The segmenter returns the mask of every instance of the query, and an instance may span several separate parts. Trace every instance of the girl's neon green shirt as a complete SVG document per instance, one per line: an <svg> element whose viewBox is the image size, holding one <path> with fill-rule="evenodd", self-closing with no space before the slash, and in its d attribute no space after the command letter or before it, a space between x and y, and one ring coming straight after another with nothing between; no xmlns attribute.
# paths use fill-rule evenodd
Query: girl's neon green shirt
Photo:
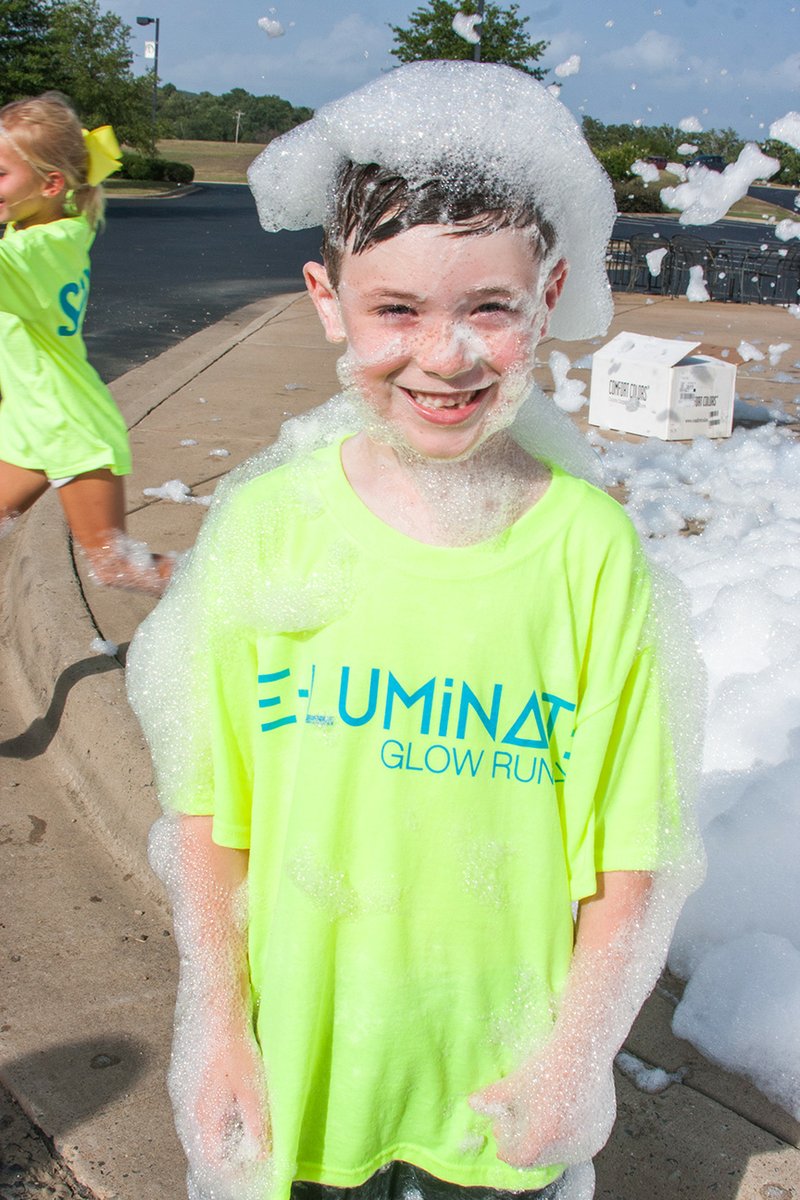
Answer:
<svg viewBox="0 0 800 1200"><path fill-rule="evenodd" d="M109 391L87 359L82 330L90 286L90 250L95 234L84 216L74 216L20 230L9 224L0 245L0 459L15 465L45 472L50 479L62 479L104 467L121 476L131 471L131 458L126 427Z"/></svg>
<svg viewBox="0 0 800 1200"><path fill-rule="evenodd" d="M249 951L258 1033L267 1072L278 1197L286 1196L292 1177L353 1187L391 1159L403 1159L456 1184L518 1190L542 1188L562 1171L558 1165L519 1172L498 1159L488 1120L473 1113L467 1097L513 1070L549 1031L573 953L572 903L595 892L597 871L657 869L667 849L660 834L674 816L669 752L647 624L650 583L637 538L621 508L603 493L557 469L543 499L492 542L452 549L419 544L381 523L351 492L335 445L245 484L212 516L183 575L138 633L129 661L133 688L152 707L140 715L152 748L163 803L184 813L213 814L213 838L222 845L249 849Z"/></svg>

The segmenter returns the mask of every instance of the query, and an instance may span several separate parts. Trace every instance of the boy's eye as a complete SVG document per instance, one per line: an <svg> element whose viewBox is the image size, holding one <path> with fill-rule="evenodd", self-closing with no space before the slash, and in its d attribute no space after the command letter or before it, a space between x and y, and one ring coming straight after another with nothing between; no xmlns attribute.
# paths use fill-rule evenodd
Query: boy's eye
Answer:
<svg viewBox="0 0 800 1200"><path fill-rule="evenodd" d="M513 311L511 305L505 302L499 301L490 301L482 304L475 310L479 313L509 313Z"/></svg>
<svg viewBox="0 0 800 1200"><path fill-rule="evenodd" d="M403 304L390 304L381 306L378 311L379 315L384 316L400 316L413 315L414 311L410 306Z"/></svg>

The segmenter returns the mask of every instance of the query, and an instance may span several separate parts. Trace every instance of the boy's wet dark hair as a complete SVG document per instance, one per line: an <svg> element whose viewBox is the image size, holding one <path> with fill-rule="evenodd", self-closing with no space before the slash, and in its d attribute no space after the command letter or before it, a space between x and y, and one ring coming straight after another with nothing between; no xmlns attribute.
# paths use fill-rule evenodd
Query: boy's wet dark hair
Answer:
<svg viewBox="0 0 800 1200"><path fill-rule="evenodd" d="M375 163L361 164L346 160L340 168L333 190L333 199L324 230L322 252L331 285L338 287L342 255L346 244L352 239L351 251L356 255L417 225L443 224L463 227L453 231L452 237L488 233L505 228L530 230L539 253L547 255L553 248L557 239L553 227L541 214L531 196L513 192L475 165L447 166L423 179L411 181L396 171Z"/></svg>

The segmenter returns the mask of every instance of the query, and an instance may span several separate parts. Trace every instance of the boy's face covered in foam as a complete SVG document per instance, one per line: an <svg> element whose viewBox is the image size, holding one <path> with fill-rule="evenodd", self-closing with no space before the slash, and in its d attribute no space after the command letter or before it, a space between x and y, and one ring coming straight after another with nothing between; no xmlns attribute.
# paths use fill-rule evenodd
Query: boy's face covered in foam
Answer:
<svg viewBox="0 0 800 1200"><path fill-rule="evenodd" d="M320 264L308 264L305 276L329 338L348 342L343 371L345 383L355 386L380 421L372 435L427 458L443 460L465 457L496 430L510 424L530 383L535 349L560 290L563 273L558 268L545 280L540 279L540 262L531 233L510 229L458 237L453 226L424 225L411 228L356 255L344 250L337 292L333 291Z"/></svg>

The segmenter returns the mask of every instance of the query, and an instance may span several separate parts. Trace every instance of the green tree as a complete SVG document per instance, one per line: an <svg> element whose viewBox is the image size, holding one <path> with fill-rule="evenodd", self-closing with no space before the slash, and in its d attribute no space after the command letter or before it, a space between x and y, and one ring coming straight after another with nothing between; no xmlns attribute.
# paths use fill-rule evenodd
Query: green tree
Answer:
<svg viewBox="0 0 800 1200"><path fill-rule="evenodd" d="M713 129L697 134L683 135L683 141L687 141L698 146L698 153L721 155L728 162L736 161L746 142L730 127L720 130Z"/></svg>
<svg viewBox="0 0 800 1200"><path fill-rule="evenodd" d="M294 106L277 96L255 96L240 87L219 96L206 92L198 94L179 90L173 84L166 84L159 91L159 128L161 136L185 139L235 141L236 113L241 112L239 135L239 141L265 144L276 136L309 119L313 114L313 109Z"/></svg>
<svg viewBox="0 0 800 1200"><path fill-rule="evenodd" d="M770 183L780 183L795 186L800 185L800 153L786 142L770 138L761 145L762 151L769 156L778 159L781 165L779 171L771 178Z"/></svg>
<svg viewBox="0 0 800 1200"><path fill-rule="evenodd" d="M107 123L113 125L120 141L136 146L147 146L152 140L150 105L152 76L133 77L132 68L133 55L130 44L130 28L113 13L101 11L96 0L62 0L51 10L50 37L58 65L49 83L70 96L84 123L89 127Z"/></svg>
<svg viewBox="0 0 800 1200"><path fill-rule="evenodd" d="M152 76L133 77L129 28L116 15L101 10L96 0L0 0L0 99L2 103L54 89L69 96L86 127L111 123L120 139L142 148L151 142L150 103Z"/></svg>
<svg viewBox="0 0 800 1200"><path fill-rule="evenodd" d="M427 0L427 4L413 11L407 27L390 25L396 43L390 52L402 63L434 59L462 60L473 58L473 46L453 30L453 19L457 14L474 15L478 10L477 0L462 0L461 4L447 0ZM541 57L548 45L546 41L531 41L526 29L529 18L518 16L519 5L514 3L504 7L487 2L481 26L481 60L515 67L539 79L546 73L542 68L530 66Z"/></svg>
<svg viewBox="0 0 800 1200"><path fill-rule="evenodd" d="M49 0L0 0L0 104L44 91L49 85L49 75L53 57L53 50L49 39L51 10Z"/></svg>

